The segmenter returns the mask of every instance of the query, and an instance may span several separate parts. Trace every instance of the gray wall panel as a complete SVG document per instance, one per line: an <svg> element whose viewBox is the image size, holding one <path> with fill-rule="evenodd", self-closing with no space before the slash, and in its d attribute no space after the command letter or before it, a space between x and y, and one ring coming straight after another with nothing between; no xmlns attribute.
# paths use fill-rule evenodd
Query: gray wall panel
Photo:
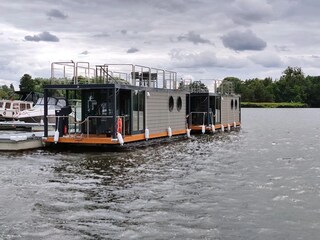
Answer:
<svg viewBox="0 0 320 240"><path fill-rule="evenodd" d="M186 128L185 124L186 120L185 118L186 114L186 92L154 92L150 91L150 96L146 98L147 104L146 102L147 112L147 125L146 125L150 132L150 134L157 133L166 132L168 127L170 126L172 130L180 130ZM174 107L171 113L169 110L169 97L172 96L174 100ZM182 107L180 111L177 110L177 99L180 95L182 102Z"/></svg>
<svg viewBox="0 0 320 240"><path fill-rule="evenodd" d="M223 98L221 101L221 123L224 124L233 124L233 122L239 122L239 109L240 109L239 105L240 101L239 102L239 97L233 96L223 96ZM233 99L233 108L231 108L231 102ZM237 108L236 105L236 101L237 103Z"/></svg>

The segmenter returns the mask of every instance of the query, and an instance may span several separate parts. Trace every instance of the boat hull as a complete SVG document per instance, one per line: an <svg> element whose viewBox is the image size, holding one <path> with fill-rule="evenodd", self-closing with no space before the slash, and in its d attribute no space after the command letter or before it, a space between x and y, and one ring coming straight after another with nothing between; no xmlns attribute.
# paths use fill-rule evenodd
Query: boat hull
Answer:
<svg viewBox="0 0 320 240"><path fill-rule="evenodd" d="M20 122L21 121L28 123L43 123L44 121L44 117L43 115L41 116L36 116L20 117L18 118ZM56 122L55 115L52 115L48 116L48 123L54 123Z"/></svg>

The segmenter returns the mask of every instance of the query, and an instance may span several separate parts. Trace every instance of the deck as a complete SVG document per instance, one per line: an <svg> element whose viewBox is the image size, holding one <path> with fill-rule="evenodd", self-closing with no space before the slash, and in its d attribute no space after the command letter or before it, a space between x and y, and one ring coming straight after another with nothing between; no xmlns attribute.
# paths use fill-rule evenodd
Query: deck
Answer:
<svg viewBox="0 0 320 240"><path fill-rule="evenodd" d="M106 137L105 135L101 134L98 135L94 134L70 134L59 138L58 142L57 143L82 144L89 145L118 145L119 143L118 139L114 139L110 137ZM147 140L144 133L140 134L132 135L127 135L123 136L124 143L127 143L140 141ZM153 135L151 132L148 139L153 139L158 138L165 137L169 136L167 132L164 132L160 133L154 133ZM172 135L182 135L187 133L186 129L182 129L184 130L180 130L172 131ZM47 143L55 143L54 138L55 137L46 137L48 138L44 138L44 142Z"/></svg>

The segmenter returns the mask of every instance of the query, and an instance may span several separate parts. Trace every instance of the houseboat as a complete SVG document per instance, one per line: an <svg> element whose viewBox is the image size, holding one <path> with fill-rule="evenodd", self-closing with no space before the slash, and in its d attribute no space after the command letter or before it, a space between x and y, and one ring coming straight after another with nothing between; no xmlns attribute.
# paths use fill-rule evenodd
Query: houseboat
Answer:
<svg viewBox="0 0 320 240"><path fill-rule="evenodd" d="M146 66L130 64L107 64L91 66L86 62L56 62L51 64L51 84L44 86L44 136L43 140L46 145L55 144L94 145L121 145L139 141L183 135L189 135L194 132L210 133L220 129L240 127L240 96L227 92L221 91L221 84L216 86L213 92L205 91L198 91L194 89L179 86L176 72ZM53 136L48 135L48 124L50 120L48 101L49 97L57 97L63 95L66 99L66 105L60 109L55 111L56 130ZM72 103L76 100L80 106L80 117L74 118Z"/></svg>
<svg viewBox="0 0 320 240"><path fill-rule="evenodd" d="M189 94L187 94L187 108L188 128L195 132L197 131L202 133L209 132L215 132L217 128L223 131L226 129L229 131L233 128L237 128L241 124L241 119L240 96L234 93L234 91L232 83L219 80L212 79L211 82L214 83L214 89L211 93L207 89L197 88L191 88Z"/></svg>

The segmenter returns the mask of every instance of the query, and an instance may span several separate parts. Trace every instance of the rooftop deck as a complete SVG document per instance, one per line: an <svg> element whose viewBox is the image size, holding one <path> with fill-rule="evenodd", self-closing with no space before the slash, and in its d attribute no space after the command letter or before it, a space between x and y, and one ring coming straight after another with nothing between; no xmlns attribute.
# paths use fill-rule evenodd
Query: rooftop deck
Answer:
<svg viewBox="0 0 320 240"><path fill-rule="evenodd" d="M53 62L51 65L51 76L52 84L105 84L116 83L125 85L142 86L154 88L174 89L178 89L177 73L172 71L140 65L128 64L104 64L91 66L89 62L76 62L78 63L73 62Z"/></svg>

